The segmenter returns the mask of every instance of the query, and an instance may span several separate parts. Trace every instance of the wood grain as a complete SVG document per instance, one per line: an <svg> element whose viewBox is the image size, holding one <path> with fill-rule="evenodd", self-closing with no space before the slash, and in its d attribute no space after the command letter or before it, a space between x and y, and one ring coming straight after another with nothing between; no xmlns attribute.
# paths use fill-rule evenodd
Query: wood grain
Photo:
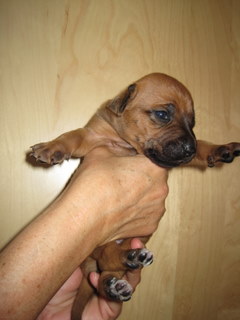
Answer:
<svg viewBox="0 0 240 320"><path fill-rule="evenodd" d="M211 140L217 143L240 140L240 32L240 2L236 0L145 0L54 0L50 1L12 0L0 2L0 129L1 149L0 242L3 246L27 223L44 209L60 192L79 162L73 161L48 169L31 166L25 159L29 146L40 141L48 140L65 131L83 126L101 103L111 97L128 84L146 74L155 71L165 72L181 80L190 90L194 98L197 121L195 132L199 138ZM158 230L149 243L149 247L155 254L155 263L143 272L142 281L131 302L126 303L120 319L141 320L145 319L160 320L240 320L240 184L239 179L240 169L239 160L219 170L210 169L205 172L183 169L172 170L169 181L170 193L167 202L167 211Z"/></svg>

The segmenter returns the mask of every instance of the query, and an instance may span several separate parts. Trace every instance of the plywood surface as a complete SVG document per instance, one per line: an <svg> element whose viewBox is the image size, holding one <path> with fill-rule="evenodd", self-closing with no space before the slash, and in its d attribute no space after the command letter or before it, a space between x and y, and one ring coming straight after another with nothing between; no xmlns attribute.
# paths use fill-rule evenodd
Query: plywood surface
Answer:
<svg viewBox="0 0 240 320"><path fill-rule="evenodd" d="M50 203L62 189L77 165L76 160L48 169L34 167L26 162L25 153L32 144L53 138L62 132L83 126L101 103L114 95L128 84L146 74L155 71L167 73L181 80L190 90L194 98L197 122L195 131L198 137L219 143L240 140L240 2L236 0L146 0L104 0L98 1L68 0L36 1L26 0L0 1L0 132L1 146L0 159L1 165L0 194L0 245L4 245L25 225ZM222 170L195 171L190 169L178 169L171 172L169 181L170 193L167 202L167 211L158 229L148 246L155 253L155 263L143 271L143 279L131 302L126 303L120 320L235 320L240 319L240 159Z"/></svg>

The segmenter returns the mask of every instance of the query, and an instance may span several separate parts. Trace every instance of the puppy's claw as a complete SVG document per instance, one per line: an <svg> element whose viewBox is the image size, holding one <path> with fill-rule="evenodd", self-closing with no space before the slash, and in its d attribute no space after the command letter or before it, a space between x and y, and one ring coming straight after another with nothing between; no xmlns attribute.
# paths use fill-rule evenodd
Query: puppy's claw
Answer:
<svg viewBox="0 0 240 320"><path fill-rule="evenodd" d="M150 265L153 261L153 255L148 249L144 248L142 249L133 249L128 251L125 263L125 265L131 269L136 269Z"/></svg>
<svg viewBox="0 0 240 320"><path fill-rule="evenodd" d="M40 143L33 146L31 146L32 152L29 154L36 159L36 162L40 162L50 164L48 165L53 165L62 163L65 159L69 159L71 155L69 154L71 153L66 152L64 145L63 145L58 142L57 143L53 141L54 142L44 143Z"/></svg>
<svg viewBox="0 0 240 320"><path fill-rule="evenodd" d="M208 156L207 160L209 168L210 167L214 167L216 163L222 162L223 163L231 163L234 159L235 157L240 156L240 143L233 142L225 145L218 146L212 150L212 153Z"/></svg>
<svg viewBox="0 0 240 320"><path fill-rule="evenodd" d="M233 154L235 157L240 156L240 148L239 150L235 150L233 153Z"/></svg>

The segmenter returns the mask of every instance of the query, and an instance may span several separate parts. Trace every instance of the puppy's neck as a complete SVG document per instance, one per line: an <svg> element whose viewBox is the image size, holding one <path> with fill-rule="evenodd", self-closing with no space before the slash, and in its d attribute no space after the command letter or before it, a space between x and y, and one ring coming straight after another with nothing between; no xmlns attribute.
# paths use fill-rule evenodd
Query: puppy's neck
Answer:
<svg viewBox="0 0 240 320"><path fill-rule="evenodd" d="M91 136L95 135L95 139L99 140L104 141L108 148L115 154L119 156L136 155L137 153L136 151L128 142L121 138L116 128L114 118L110 111L103 107L97 111L97 112L89 121L85 128L91 132Z"/></svg>

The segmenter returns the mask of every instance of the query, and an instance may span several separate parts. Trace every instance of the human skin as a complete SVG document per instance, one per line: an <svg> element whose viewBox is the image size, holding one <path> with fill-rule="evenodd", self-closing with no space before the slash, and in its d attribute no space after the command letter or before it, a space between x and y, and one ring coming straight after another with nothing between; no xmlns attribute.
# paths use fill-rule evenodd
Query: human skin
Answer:
<svg viewBox="0 0 240 320"><path fill-rule="evenodd" d="M167 171L153 164L146 158L142 156L128 157L117 157L111 154L104 148L92 151L84 160L66 188L58 198L41 214L20 233L3 251L0 256L0 294L1 298L0 307L1 319L20 320L36 319L40 312L63 284L91 252L96 247L113 240L131 237L147 236L155 231L165 210L165 199L168 193L167 180Z"/></svg>
<svg viewBox="0 0 240 320"><path fill-rule="evenodd" d="M70 316L73 302L82 279L82 271L78 267L49 302L40 314L36 320L70 320ZM108 300L98 295L94 295L88 302L84 310L82 317L83 320L113 320L117 318L121 312L122 306L122 302L116 302ZM131 285L134 290L140 281L141 277L141 270L133 270L126 273L124 277ZM89 279L94 287L98 288L99 273L91 272L89 278ZM131 242L131 248L133 249L142 248L143 246L142 242L138 238L133 238Z"/></svg>

